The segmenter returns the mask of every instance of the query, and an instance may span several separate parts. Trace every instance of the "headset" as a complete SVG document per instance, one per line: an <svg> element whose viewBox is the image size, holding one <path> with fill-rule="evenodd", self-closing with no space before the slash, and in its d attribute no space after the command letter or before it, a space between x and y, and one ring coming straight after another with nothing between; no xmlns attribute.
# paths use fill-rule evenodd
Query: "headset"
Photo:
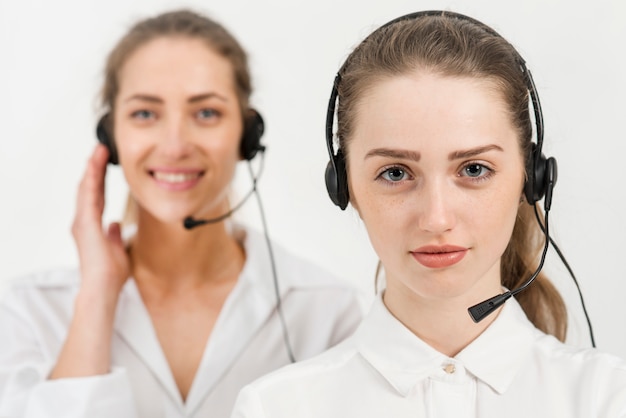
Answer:
<svg viewBox="0 0 626 418"><path fill-rule="evenodd" d="M249 107L244 118L244 129L240 144L240 157L244 160L249 161L253 159L259 151L263 151L265 148L261 143L261 138L264 132L264 122L259 112ZM98 141L104 145L109 151L109 163L115 165L119 164L119 158L114 138L112 134L112 117L109 111L100 118L96 128L96 134Z"/></svg>
<svg viewBox="0 0 626 418"><path fill-rule="evenodd" d="M240 144L240 158L248 163L248 169L252 182L252 188L239 203L226 213L211 219L195 219L189 216L182 221L185 229L190 230L198 226L220 222L229 217L245 203L251 195L255 194L261 218L267 248L270 260L276 303L276 309L281 326L286 352L290 362L295 364L296 360L292 347L283 311L276 264L265 215L257 183L264 167L265 146L261 144L261 138L265 130L264 120L258 111L250 107L244 118L244 129ZM112 123L110 111L101 117L96 127L96 135L99 142L106 146L109 152L109 163L115 165L119 164L119 157L112 133ZM252 171L251 162L259 152L261 156L260 168L256 174Z"/></svg>
<svg viewBox="0 0 626 418"><path fill-rule="evenodd" d="M592 346L596 347L591 324L577 280L560 250L549 235L548 224L548 213L551 207L553 189L556 183L558 171L556 159L552 157L546 158L542 152L544 133L543 115L539 98L532 75L526 65L525 61L515 48L512 48L521 73L525 81L534 115L536 142L531 142L530 152L525 161L526 178L523 190L526 202L534 207L537 220L546 238L539 266L530 278L518 288L493 297L469 308L468 312L474 321L478 322L494 311L512 296L527 288L538 275L543 265L550 242L570 273L577 287L585 316L587 320ZM335 150L333 129L335 120L335 109L338 99L338 94L343 72L348 62L347 60L340 68L334 80L327 110L325 132L329 160L325 172L325 184L331 201L343 211L350 201L345 155L341 147ZM381 26L362 41L366 42L371 36L388 27L400 22L434 16L460 20L471 24L500 39L505 39L492 28L473 18L459 13L437 10L429 10L407 14L394 19ZM544 223L539 219L536 203L544 198Z"/></svg>
<svg viewBox="0 0 626 418"><path fill-rule="evenodd" d="M531 74L527 67L524 59L514 50L521 71L526 82L534 112L537 143L532 143L530 155L526 160L526 172L527 176L524 188L524 193L527 203L533 205L546 195L545 205L550 208L552 196L552 191L548 184L548 179L552 179L555 183L557 176L557 166L556 159L552 157L546 159L542 153L543 137L543 116L537 91ZM330 198L334 204L345 210L349 202L349 194L344 150L339 149L335 151L333 141L333 130L338 91L342 73L346 64L345 62L335 77L332 89L327 112L326 125L326 140L329 158L325 174L326 187ZM433 16L442 16L467 21L498 37L502 38L498 33L484 24L470 17L454 12L432 10L417 12L398 17L385 24L368 36L364 42L375 33L399 22Z"/></svg>

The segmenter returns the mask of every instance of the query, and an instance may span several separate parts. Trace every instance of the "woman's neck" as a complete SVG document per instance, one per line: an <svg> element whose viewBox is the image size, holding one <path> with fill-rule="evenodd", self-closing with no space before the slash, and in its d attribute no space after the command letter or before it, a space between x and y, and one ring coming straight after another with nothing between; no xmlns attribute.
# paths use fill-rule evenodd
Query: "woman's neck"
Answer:
<svg viewBox="0 0 626 418"><path fill-rule="evenodd" d="M386 289L383 298L385 305L391 314L422 340L438 351L450 357L454 357L480 335L497 317L499 310L478 323L474 323L466 309L476 303L475 296L462 295L457 297L433 298L423 298L405 287L391 284ZM490 294L483 299L494 295Z"/></svg>
<svg viewBox="0 0 626 418"><path fill-rule="evenodd" d="M146 214L141 214L138 220L136 233L131 241L130 252L132 274L138 285L159 288L168 293L177 289L190 288L230 281L237 278L243 267L245 260L245 254L243 249L227 229L225 222L206 225L190 230L185 229L181 223L174 224L162 222Z"/></svg>

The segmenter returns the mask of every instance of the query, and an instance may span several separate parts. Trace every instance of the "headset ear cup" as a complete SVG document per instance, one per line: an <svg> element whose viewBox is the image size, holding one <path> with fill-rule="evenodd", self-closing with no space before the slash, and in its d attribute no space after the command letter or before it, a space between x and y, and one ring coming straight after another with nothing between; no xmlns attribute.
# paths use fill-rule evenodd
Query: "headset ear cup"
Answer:
<svg viewBox="0 0 626 418"><path fill-rule="evenodd" d="M546 162L546 166L545 179L546 189L544 201L544 210L550 210L551 206L552 199L554 186L555 186L557 181L558 175L558 166L555 157L549 157Z"/></svg>
<svg viewBox="0 0 626 418"><path fill-rule="evenodd" d="M265 148L261 143L261 138L264 132L264 121L260 114L255 109L249 109L244 121L244 130L240 145L240 157L245 160L252 160L259 151L263 151Z"/></svg>
<svg viewBox="0 0 626 418"><path fill-rule="evenodd" d="M110 133L112 128L110 120L110 115L111 114L107 113L101 117L97 125L96 130L96 135L99 142L104 145L108 149L109 153L109 163L115 165L119 164L119 161L115 144L114 138Z"/></svg>
<svg viewBox="0 0 626 418"><path fill-rule="evenodd" d="M327 165L325 173L325 180L328 193L330 198L333 203L341 208L341 210L345 210L349 202L349 192L347 178L347 172L345 166L345 159L342 151L340 149L334 158L331 159Z"/></svg>
<svg viewBox="0 0 626 418"><path fill-rule="evenodd" d="M546 174L548 163L544 155L539 152L535 143L533 143L529 160L527 163L526 171L528 177L525 184L524 189L526 200L529 204L534 205L534 203L542 199L546 192ZM556 163L556 162L552 157L551 159Z"/></svg>

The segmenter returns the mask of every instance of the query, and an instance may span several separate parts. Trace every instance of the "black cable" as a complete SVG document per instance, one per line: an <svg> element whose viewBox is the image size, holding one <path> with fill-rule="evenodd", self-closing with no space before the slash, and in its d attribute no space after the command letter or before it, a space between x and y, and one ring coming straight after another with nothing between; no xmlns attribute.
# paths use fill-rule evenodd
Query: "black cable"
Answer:
<svg viewBox="0 0 626 418"><path fill-rule="evenodd" d="M271 267L273 276L273 280L276 299L276 308L282 328L286 350L291 363L295 363L296 361L289 339L288 334L287 327L282 308L282 301L280 295L278 278L272 246L269 236L264 210L257 184L257 178L253 173L250 161L248 161L248 169L253 182L254 187L253 189L258 205L266 242L269 254ZM257 176L260 176L264 166L264 154L263 152Z"/></svg>
<svg viewBox="0 0 626 418"><path fill-rule="evenodd" d="M540 261L538 266L532 275L519 287L513 290L508 290L503 293L490 298L468 308L468 312L473 321L477 323L481 321L505 303L510 297L514 296L528 287L537 277L541 271L544 263L549 246L549 235L548 220L549 204L545 209L546 228L542 229L545 236L545 242ZM535 211L537 210L535 205Z"/></svg>
<svg viewBox="0 0 626 418"><path fill-rule="evenodd" d="M545 241L544 246L539 264L532 276L520 287L510 292L512 297L528 287L536 278L542 270L546 257L549 246L550 236L549 238L548 217L548 210L545 213L546 228L541 228L545 236ZM533 206L536 213L536 204Z"/></svg>
<svg viewBox="0 0 626 418"><path fill-rule="evenodd" d="M571 276L576 287L578 292L581 303L582 308L586 319L590 336L592 347L596 348L596 345L592 326L590 318L588 314L582 292L580 288L579 283L572 269L562 253L560 249L553 239L550 236L549 239L550 243L554 249ZM541 229L545 234L545 229L544 225L541 220L536 206L534 206L534 210L537 221ZM547 224L547 218L546 220L546 226Z"/></svg>

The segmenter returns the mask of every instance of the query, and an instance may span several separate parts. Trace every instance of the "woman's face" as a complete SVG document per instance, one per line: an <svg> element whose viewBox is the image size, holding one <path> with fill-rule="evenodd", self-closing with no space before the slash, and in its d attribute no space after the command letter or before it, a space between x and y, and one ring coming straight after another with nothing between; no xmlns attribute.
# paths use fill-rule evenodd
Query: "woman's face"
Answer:
<svg viewBox="0 0 626 418"><path fill-rule="evenodd" d="M149 42L132 53L119 72L119 92L115 101L114 134L122 168L132 194L142 209L165 222L179 222L188 215L207 216L222 213L227 202L227 190L239 158L239 146L243 128L241 112L233 77L233 69L228 60L209 49L202 40L180 37L162 37Z"/></svg>
<svg viewBox="0 0 626 418"><path fill-rule="evenodd" d="M469 301L468 306L500 292L500 259L510 239L522 193L524 178L524 166L517 135L501 95L493 82L485 79L445 77L424 72L418 72L407 75L384 79L373 86L361 99L357 107L355 129L348 145L349 182L353 205L358 211L366 227L372 243L385 268L387 281L387 291L402 292L420 300L459 298Z"/></svg>

